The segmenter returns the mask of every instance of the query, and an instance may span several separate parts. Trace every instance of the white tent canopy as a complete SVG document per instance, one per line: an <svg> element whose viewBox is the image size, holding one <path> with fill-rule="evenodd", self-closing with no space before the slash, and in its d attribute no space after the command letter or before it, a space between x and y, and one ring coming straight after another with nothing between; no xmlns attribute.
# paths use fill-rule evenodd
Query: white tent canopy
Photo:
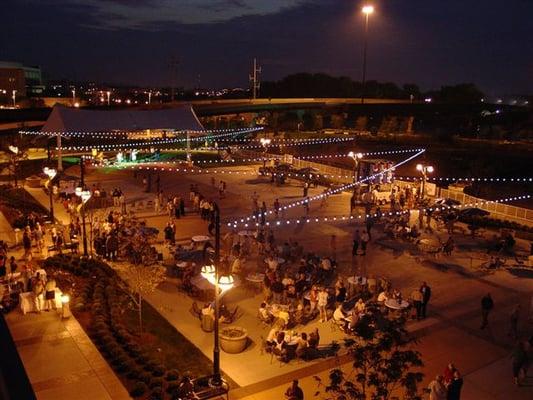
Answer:
<svg viewBox="0 0 533 400"><path fill-rule="evenodd" d="M167 109L147 110L130 109L112 110L92 110L67 107L57 104L53 109L41 131L42 132L100 132L123 131L139 131L149 129L158 129L199 131L203 128L190 104Z"/></svg>

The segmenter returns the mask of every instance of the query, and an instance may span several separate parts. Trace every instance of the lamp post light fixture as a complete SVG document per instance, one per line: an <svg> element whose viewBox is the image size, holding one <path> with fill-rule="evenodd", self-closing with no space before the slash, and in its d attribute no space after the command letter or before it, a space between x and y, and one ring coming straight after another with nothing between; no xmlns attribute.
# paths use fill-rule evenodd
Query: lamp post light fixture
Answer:
<svg viewBox="0 0 533 400"><path fill-rule="evenodd" d="M13 107L16 108L16 96L17 90L13 90L12 93Z"/></svg>
<svg viewBox="0 0 533 400"><path fill-rule="evenodd" d="M421 189L420 198L421 200L424 199L425 193L425 189L427 178L427 174L429 173L433 173L434 171L434 167L430 165L421 164L417 164L416 167L417 171L421 172L422 178L422 185Z"/></svg>
<svg viewBox="0 0 533 400"><path fill-rule="evenodd" d="M91 198L91 190L85 190L81 187L76 187L75 192L76 196L80 197L82 202L80 208L82 219L82 229L83 241L83 245L84 257L88 257L87 235L86 234L86 225L85 210L84 206L87 201Z"/></svg>
<svg viewBox="0 0 533 400"><path fill-rule="evenodd" d="M76 101L76 89L75 87L71 90L72 94L72 102L75 107Z"/></svg>
<svg viewBox="0 0 533 400"><path fill-rule="evenodd" d="M14 184L16 188L18 186L17 173L19 151L19 150L18 146L10 145L9 144L8 148L12 153L11 159L11 163L12 171L14 179Z"/></svg>
<svg viewBox="0 0 533 400"><path fill-rule="evenodd" d="M219 275L220 255L220 213L218 205L216 203L214 207L215 219L215 251L213 264L202 267L201 274L208 281L215 286L215 300L214 309L215 313L214 318L214 338L213 361L213 375L210 381L210 385L214 387L222 387L224 384L220 371L220 357L219 334L219 324L220 312L219 299L222 294L233 287L234 281L232 275Z"/></svg>
<svg viewBox="0 0 533 400"><path fill-rule="evenodd" d="M264 151L265 155L265 157L268 149L268 147L271 143L271 139L267 138L261 138L260 141L261 145L264 147ZM267 166L266 165L266 159L267 158L263 157L263 167Z"/></svg>
<svg viewBox="0 0 533 400"><path fill-rule="evenodd" d="M366 75L367 55L368 39L368 35L369 17L374 11L374 7L371 5L366 5L362 7L362 12L365 16L364 44L363 53L362 83L361 104L364 104L365 93Z"/></svg>
<svg viewBox="0 0 533 400"><path fill-rule="evenodd" d="M363 158L363 154L359 152L360 153L356 153L352 151L348 152L348 157L351 157L354 161L354 183L357 183L359 180L359 160Z"/></svg>
<svg viewBox="0 0 533 400"><path fill-rule="evenodd" d="M48 176L49 179L45 186L48 188L49 195L50 211L50 217L53 224L54 222L54 217L53 196L53 187L51 184L53 179L57 174L57 170L53 168L45 167L44 166L43 173Z"/></svg>
<svg viewBox="0 0 533 400"><path fill-rule="evenodd" d="M110 106L110 101L111 91L107 91L106 93L107 97L107 105Z"/></svg>

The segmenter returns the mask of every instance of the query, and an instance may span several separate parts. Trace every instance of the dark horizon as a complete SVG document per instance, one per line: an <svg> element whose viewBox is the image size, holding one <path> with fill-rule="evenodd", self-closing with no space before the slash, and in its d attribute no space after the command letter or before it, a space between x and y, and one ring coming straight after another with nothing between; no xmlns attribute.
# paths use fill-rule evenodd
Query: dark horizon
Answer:
<svg viewBox="0 0 533 400"><path fill-rule="evenodd" d="M54 80L90 81L139 86L168 87L173 83L170 65L173 56L179 59L176 86L213 88L232 87L247 88L252 59L256 56L263 69L262 81L275 81L297 72L324 73L334 76L347 76L356 81L361 79L363 23L360 7L364 2L349 0L294 0L290 1L232 0L175 1L163 0L141 0L129 3L122 0L8 0L2 7L7 18L1 29L0 59L41 66L44 74ZM532 93L533 56L531 50L533 34L529 29L529 16L533 14L533 2L514 0L504 2L489 0L480 5L454 0L446 2L412 0L408 2L373 0L376 11L370 18L367 79L383 82L416 83L424 90L437 89L444 85L473 82L489 96Z"/></svg>

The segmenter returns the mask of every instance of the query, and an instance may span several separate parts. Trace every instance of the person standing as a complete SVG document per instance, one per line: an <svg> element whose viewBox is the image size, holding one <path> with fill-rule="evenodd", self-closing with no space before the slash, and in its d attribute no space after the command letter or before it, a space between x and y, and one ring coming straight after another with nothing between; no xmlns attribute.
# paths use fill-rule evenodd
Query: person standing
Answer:
<svg viewBox="0 0 533 400"><path fill-rule="evenodd" d="M42 279L41 278L39 273L38 272L34 279L33 277L32 284L32 289L35 308L36 312L40 313L42 309L43 298L44 288L44 283Z"/></svg>
<svg viewBox="0 0 533 400"><path fill-rule="evenodd" d="M487 293L487 295L483 297L481 301L482 315L482 323L480 329L483 329L488 326L488 317L490 312L494 307L494 303L490 293Z"/></svg>
<svg viewBox="0 0 533 400"><path fill-rule="evenodd" d="M510 328L509 335L516 339L518 338L518 324L520 312L521 307L520 304L516 304L513 308L513 309L510 316Z"/></svg>
<svg viewBox="0 0 533 400"><path fill-rule="evenodd" d="M27 226L24 231L22 241L23 241L24 255L24 259L27 261L31 261L32 257L32 251L31 253L32 245L31 232L29 226Z"/></svg>
<svg viewBox="0 0 533 400"><path fill-rule="evenodd" d="M319 293L318 294L318 300L317 302L320 315L320 321L323 322L327 322L327 313L326 309L328 301L328 293L325 287L322 287Z"/></svg>
<svg viewBox="0 0 533 400"><path fill-rule="evenodd" d="M358 249L361 241L361 237L360 233L358 229L356 229L354 235L353 242L352 255L354 256L358 255Z"/></svg>
<svg viewBox="0 0 533 400"><path fill-rule="evenodd" d="M304 400L304 395L302 390L299 386L298 384L298 380L293 380L293 384L289 387L285 393L287 400Z"/></svg>
<svg viewBox="0 0 533 400"><path fill-rule="evenodd" d="M303 192L303 197L307 197L308 195L309 184L307 181L304 183Z"/></svg>
<svg viewBox="0 0 533 400"><path fill-rule="evenodd" d="M368 243L370 240L370 238L368 232L365 230L364 230L362 235L361 236L361 243L362 255L366 255L366 251Z"/></svg>
<svg viewBox="0 0 533 400"><path fill-rule="evenodd" d="M274 203L273 206L276 218L278 218L280 208L280 204L279 199L276 198Z"/></svg>
<svg viewBox="0 0 533 400"><path fill-rule="evenodd" d="M442 375L437 375L435 379L436 380L431 381L428 387L429 391L430 391L429 396L429 400L446 400L447 393L446 388L443 383L443 379Z"/></svg>
<svg viewBox="0 0 533 400"><path fill-rule="evenodd" d="M55 295L56 283L55 279L51 278L46 282L44 290L45 290L44 295L45 300L44 305L45 312L46 311L50 311L51 309L55 309Z"/></svg>
<svg viewBox="0 0 533 400"><path fill-rule="evenodd" d="M411 294L411 299L413 303L413 306L416 312L416 319L418 320L422 319L422 310L423 296L421 291L415 289Z"/></svg>
<svg viewBox="0 0 533 400"><path fill-rule="evenodd" d="M423 282L419 292L422 294L421 318L426 319L427 306L431 297L431 289L427 284L426 282Z"/></svg>
<svg viewBox="0 0 533 400"><path fill-rule="evenodd" d="M453 371L453 378L447 387L447 400L460 400L461 391L463 384L463 380L458 370Z"/></svg>
<svg viewBox="0 0 533 400"><path fill-rule="evenodd" d="M520 377L522 371L525 377L526 374L527 366L529 361L525 345L525 342L519 341L516 345L511 354L512 361L513 379L515 385L520 386Z"/></svg>

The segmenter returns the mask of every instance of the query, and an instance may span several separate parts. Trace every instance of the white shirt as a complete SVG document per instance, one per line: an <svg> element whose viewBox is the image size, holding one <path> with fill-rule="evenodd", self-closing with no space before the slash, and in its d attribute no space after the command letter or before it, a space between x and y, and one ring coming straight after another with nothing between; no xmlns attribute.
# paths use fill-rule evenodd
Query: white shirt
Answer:
<svg viewBox="0 0 533 400"><path fill-rule="evenodd" d="M387 296L386 292L382 291L384 292L381 292L378 296L377 301L380 302L386 302L384 301L388 300L388 296Z"/></svg>

